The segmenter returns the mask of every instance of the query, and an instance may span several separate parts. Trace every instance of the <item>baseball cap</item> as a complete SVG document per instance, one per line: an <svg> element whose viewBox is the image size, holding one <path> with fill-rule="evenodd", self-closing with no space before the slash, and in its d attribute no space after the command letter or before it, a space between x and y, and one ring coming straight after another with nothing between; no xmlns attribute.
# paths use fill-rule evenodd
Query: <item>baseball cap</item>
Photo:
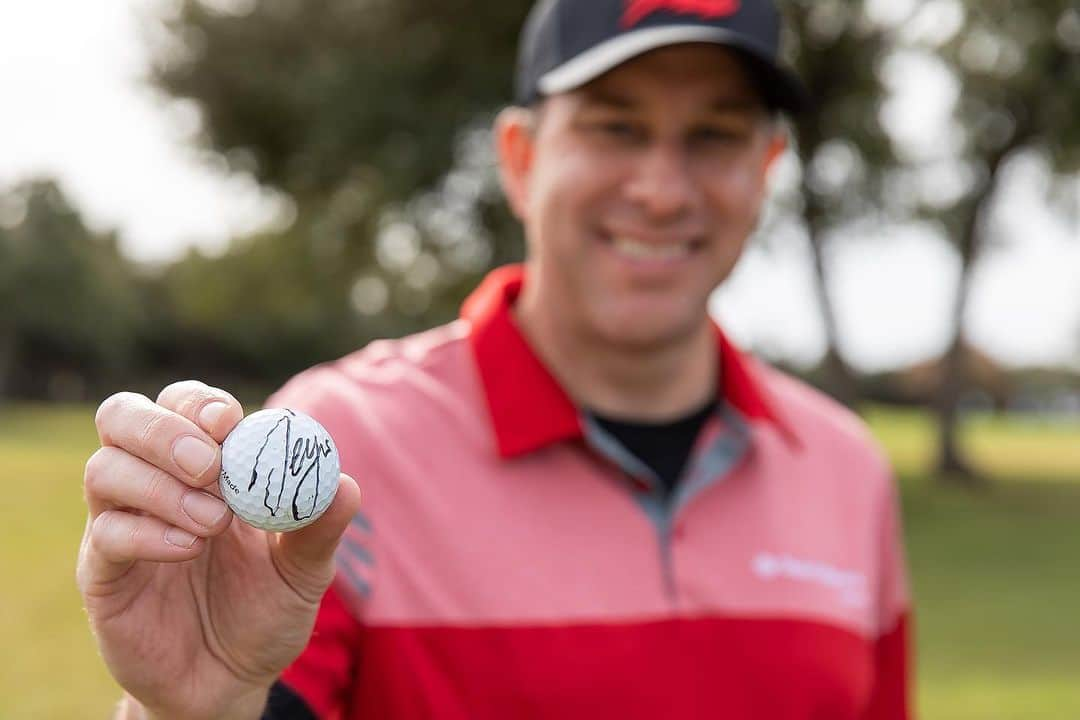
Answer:
<svg viewBox="0 0 1080 720"><path fill-rule="evenodd" d="M541 0L533 8L525 24L520 44L515 93L518 105L529 105L546 96L576 89L630 59L654 49L682 43L715 43L732 49L742 57L766 103L772 108L795 113L805 105L805 90L795 74L778 60L781 19L772 0Z"/></svg>

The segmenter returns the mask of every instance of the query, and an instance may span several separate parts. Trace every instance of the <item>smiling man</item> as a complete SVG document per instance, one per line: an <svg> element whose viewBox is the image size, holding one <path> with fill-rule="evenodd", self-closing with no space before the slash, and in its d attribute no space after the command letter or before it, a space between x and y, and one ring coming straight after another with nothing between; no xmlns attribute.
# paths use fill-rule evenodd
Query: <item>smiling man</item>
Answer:
<svg viewBox="0 0 1080 720"><path fill-rule="evenodd" d="M243 413L228 393L193 382L169 386L156 401L125 394L106 400L97 416L103 447L86 466L90 518L79 562L79 581L106 663L126 690L122 716L204 718L728 718L740 720L905 720L908 716L908 598L895 494L887 465L857 418L811 389L741 353L708 317L708 296L729 276L756 225L771 168L786 147L779 115L801 105L799 83L776 60L780 20L768 0L544 0L533 10L523 36L516 105L500 113L495 130L501 176L509 203L527 231L527 262L494 271L468 299L458 322L401 340L386 341L298 376L269 401L309 412L327 426L340 446L343 468L365 488L365 509L349 476L327 515L306 530L276 538L233 521L219 499L202 491L217 475L220 441Z"/></svg>

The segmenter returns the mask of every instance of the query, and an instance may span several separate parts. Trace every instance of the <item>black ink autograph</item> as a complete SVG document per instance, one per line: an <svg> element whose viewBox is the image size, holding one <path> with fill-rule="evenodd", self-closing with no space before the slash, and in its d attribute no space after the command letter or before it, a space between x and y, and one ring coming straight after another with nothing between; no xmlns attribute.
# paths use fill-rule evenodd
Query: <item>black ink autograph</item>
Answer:
<svg viewBox="0 0 1080 720"><path fill-rule="evenodd" d="M286 472L290 478L298 478L291 500L291 513L294 520L301 521L309 518L314 514L323 484L321 476L321 460L332 453L333 449L329 437L322 440L315 436L293 436L292 418L296 416L292 411L284 410L286 414L269 430L257 454L248 487L250 493L261 480L266 483L263 492L263 503L272 516L276 517L281 508L285 487ZM299 504L301 491L307 482L314 482L315 488L310 507L301 508ZM275 460L281 457L280 466Z"/></svg>

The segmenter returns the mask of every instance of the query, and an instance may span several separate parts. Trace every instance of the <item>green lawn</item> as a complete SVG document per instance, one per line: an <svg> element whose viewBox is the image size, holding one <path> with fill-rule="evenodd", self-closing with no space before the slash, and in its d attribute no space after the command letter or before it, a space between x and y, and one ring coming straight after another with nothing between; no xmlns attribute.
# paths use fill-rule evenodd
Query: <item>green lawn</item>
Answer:
<svg viewBox="0 0 1080 720"><path fill-rule="evenodd" d="M1056 720L1080 716L1080 562L1080 424L1058 425L1014 419L978 418L965 427L964 442L981 469L994 480L992 490L976 493L935 488L924 471L933 449L933 427L923 414L876 411L868 415L872 426L890 453L902 482L909 562L912 570L917 615L918 693L920 716L932 720Z"/></svg>
<svg viewBox="0 0 1080 720"><path fill-rule="evenodd" d="M0 642L6 650L0 668L0 720L107 718L119 692L97 655L75 585L73 568L86 516L81 487L83 467L96 443L92 409L84 407L60 408L0 408L0 479L14 490L0 506L0 568L4 568L4 581L0 589Z"/></svg>
<svg viewBox="0 0 1080 720"><path fill-rule="evenodd" d="M993 490L976 494L935 488L924 473L932 447L932 427L922 414L879 410L868 415L873 428L892 456L902 481L909 554L917 605L918 697L921 718L932 720L1057 720L1080 717L1080 442L1080 424L1067 426L988 418L970 422L964 438L977 462L996 480ZM0 506L0 567L5 570L0 592L0 640L8 651L0 667L0 720L107 718L118 692L97 656L74 585L73 568L84 519L81 491L82 466L95 445L91 408L43 407L0 408L0 468L4 481L21 489Z"/></svg>

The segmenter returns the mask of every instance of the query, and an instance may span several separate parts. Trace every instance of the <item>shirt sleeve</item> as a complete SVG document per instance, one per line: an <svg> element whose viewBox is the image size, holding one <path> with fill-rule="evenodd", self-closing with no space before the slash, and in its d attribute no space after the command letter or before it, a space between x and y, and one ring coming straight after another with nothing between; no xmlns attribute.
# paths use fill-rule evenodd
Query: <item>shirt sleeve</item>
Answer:
<svg viewBox="0 0 1080 720"><path fill-rule="evenodd" d="M910 700L912 675L911 666L911 606L898 499L894 484L890 481L883 506L881 529L881 570L878 593L879 621L879 634L874 648L875 674L873 689L864 720L909 720L912 716Z"/></svg>

